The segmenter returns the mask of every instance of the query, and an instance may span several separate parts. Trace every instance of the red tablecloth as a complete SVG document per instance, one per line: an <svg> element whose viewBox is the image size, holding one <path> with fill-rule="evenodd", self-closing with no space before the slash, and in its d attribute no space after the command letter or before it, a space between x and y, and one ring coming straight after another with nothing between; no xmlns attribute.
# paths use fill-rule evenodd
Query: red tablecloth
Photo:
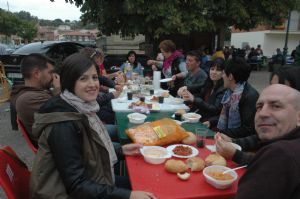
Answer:
<svg viewBox="0 0 300 199"><path fill-rule="evenodd" d="M226 198L234 196L237 190L237 185L238 181L235 182L231 188L223 190L216 189L210 185L206 182L202 172L191 172L191 176L187 181L183 181L178 178L176 174L168 173L164 168L164 164L157 165L149 164L145 162L142 156L126 156L127 169L132 186L132 190L139 190L146 191L154 193L157 198L162 199L193 199L206 198L217 199ZM211 152L205 148L199 148L199 156L204 159L208 156ZM227 161L227 167L236 167L237 165L231 161ZM246 170L242 169L237 171L239 180L242 175ZM213 144L213 140L207 140L206 143Z"/></svg>

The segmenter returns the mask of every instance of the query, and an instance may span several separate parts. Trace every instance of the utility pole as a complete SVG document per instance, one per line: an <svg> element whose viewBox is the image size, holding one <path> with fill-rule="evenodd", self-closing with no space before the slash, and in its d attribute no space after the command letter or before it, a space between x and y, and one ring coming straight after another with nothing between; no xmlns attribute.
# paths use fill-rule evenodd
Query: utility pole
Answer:
<svg viewBox="0 0 300 199"><path fill-rule="evenodd" d="M7 0L7 7L9 13L9 4Z"/></svg>
<svg viewBox="0 0 300 199"><path fill-rule="evenodd" d="M288 19L286 31L285 40L285 44L283 50L284 62L283 64L287 63L286 62L286 58L288 50L287 44L288 44L289 27L290 26L291 10L290 10L288 14Z"/></svg>

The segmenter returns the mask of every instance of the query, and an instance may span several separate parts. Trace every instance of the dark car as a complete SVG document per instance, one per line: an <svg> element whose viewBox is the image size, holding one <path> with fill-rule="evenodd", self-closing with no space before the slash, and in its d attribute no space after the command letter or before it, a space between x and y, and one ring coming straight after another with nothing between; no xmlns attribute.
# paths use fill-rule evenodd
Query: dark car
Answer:
<svg viewBox="0 0 300 199"><path fill-rule="evenodd" d="M38 53L43 54L52 59L56 62L55 66L58 71L63 60L70 55L74 53L79 52L80 49L84 48L84 46L80 44L75 42L57 41L45 41L43 42L37 42L28 44L18 49L10 55L1 55L0 59L3 63L5 67L5 72L7 77L12 81L14 85L23 84L24 80L20 71L20 64L23 58L28 55L32 53ZM15 107L10 104L11 114L11 121L12 129L16 130L18 129L16 121L16 112Z"/></svg>
<svg viewBox="0 0 300 199"><path fill-rule="evenodd" d="M107 72L109 73L117 71L121 65L125 62L126 62L126 54L115 54L113 55L106 55L104 59L104 65ZM151 67L147 65L147 61L152 58L144 54L137 54L137 60L144 68L144 75L147 76L152 76L152 71Z"/></svg>
<svg viewBox="0 0 300 199"><path fill-rule="evenodd" d="M18 49L10 55L1 55L0 59L5 66L5 72L7 77L12 80L14 84L19 84L23 83L22 75L20 72L20 64L23 58L28 55L32 53L39 53L43 54L52 59L56 62L56 68L58 69L64 59L70 55L77 52L85 46L75 42L57 41L45 41L43 42L36 42L28 44Z"/></svg>

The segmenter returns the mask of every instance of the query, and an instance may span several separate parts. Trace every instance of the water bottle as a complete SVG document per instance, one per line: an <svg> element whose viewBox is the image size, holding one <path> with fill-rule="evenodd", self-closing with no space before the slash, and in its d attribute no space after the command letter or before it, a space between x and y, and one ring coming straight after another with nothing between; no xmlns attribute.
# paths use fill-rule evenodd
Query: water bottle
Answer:
<svg viewBox="0 0 300 199"><path fill-rule="evenodd" d="M127 79L131 79L132 77L132 69L131 64L127 61L126 60L125 67L125 72L124 70Z"/></svg>

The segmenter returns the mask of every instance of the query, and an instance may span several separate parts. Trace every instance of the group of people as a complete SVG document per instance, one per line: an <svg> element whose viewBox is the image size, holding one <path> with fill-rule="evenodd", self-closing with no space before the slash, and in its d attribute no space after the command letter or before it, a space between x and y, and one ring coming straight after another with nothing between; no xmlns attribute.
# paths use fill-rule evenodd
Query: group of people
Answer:
<svg viewBox="0 0 300 199"><path fill-rule="evenodd" d="M31 54L24 58L21 65L21 71L25 81L24 85L14 87L12 93L12 103L15 107L19 118L24 124L27 131L34 144L38 147L31 176L30 189L31 198L125 198L136 199L143 198L156 199L155 194L143 191L131 191L130 182L127 177L118 175L115 169L119 161L123 159L125 155L139 155L140 144L128 144L121 146L118 142L115 125L104 124L105 119L113 112L109 106L110 100L120 95L126 78L123 73L118 72L111 74L107 74L103 66L104 54L100 49L84 48L81 52L73 54L64 60L59 74L55 73L54 61L40 54ZM252 69L242 57L234 57L226 61L224 57L217 54L210 63L207 72L201 68L201 56L198 51L187 52L185 57L182 52L176 49L176 45L170 40L164 40L159 45L161 54L158 60L149 60L147 64L155 70L161 70L164 77L173 79L161 87L168 89L173 96L181 96L192 111L198 111L202 114L201 122L218 132L215 137L217 150L221 155L242 165L248 164L247 171L240 181L236 198L300 198L299 168L299 149L300 101L300 93L295 88L299 81L288 79L286 75L272 78L272 85L263 90L260 96L256 90L247 82ZM129 52L127 58L128 62L121 66L122 72L128 72L128 63L132 67L130 70L142 75L142 67L136 60L136 52ZM239 151L232 147L229 142L239 143L244 151ZM109 93L107 87L115 88L115 92ZM249 150L258 150L256 154L245 152ZM272 192L267 192L266 187L271 187Z"/></svg>

